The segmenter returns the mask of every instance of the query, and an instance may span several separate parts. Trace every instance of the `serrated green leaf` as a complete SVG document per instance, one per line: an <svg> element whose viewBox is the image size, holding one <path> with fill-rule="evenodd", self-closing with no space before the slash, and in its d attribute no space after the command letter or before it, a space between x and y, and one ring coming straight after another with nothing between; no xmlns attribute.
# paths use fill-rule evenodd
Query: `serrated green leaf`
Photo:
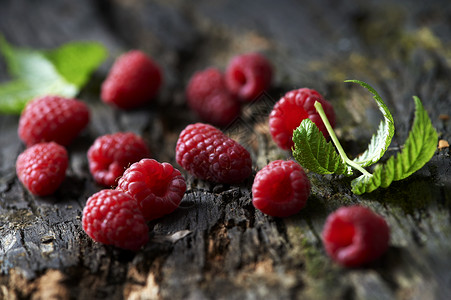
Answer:
<svg viewBox="0 0 451 300"><path fill-rule="evenodd" d="M414 123L401 153L396 156L392 156L384 165L377 165L374 172L371 176L363 175L353 180L351 184L353 192L359 195L365 193L371 192L380 187L387 187L394 181L405 179L424 166L432 157L436 151L438 135L431 122L419 98L414 95L415 107L415 116Z"/></svg>
<svg viewBox="0 0 451 300"><path fill-rule="evenodd" d="M345 164L340 156L336 151L332 143L326 141L326 140L315 124L309 119L304 119L299 126L293 133L293 140L294 144L293 153L294 158L305 168L313 172L321 174L343 174L350 175L352 172L349 167Z"/></svg>
<svg viewBox="0 0 451 300"><path fill-rule="evenodd" d="M102 53L101 46L95 43L71 43L51 51L43 51L17 48L12 46L0 35L0 51L3 55L7 64L9 72L13 80L0 84L0 113L13 114L19 114L25 106L27 102L36 97L46 95L57 95L65 97L72 97L76 96L81 88L86 82L91 73L105 58L105 53ZM81 62L82 57L86 57L86 62ZM63 62L66 55L69 58ZM76 55L75 51L80 51Z"/></svg>
<svg viewBox="0 0 451 300"><path fill-rule="evenodd" d="M359 84L373 94L379 109L383 113L384 119L380 123L377 132L372 137L369 145L367 149L364 153L355 159L353 161L363 167L369 166L379 161L389 147L395 131L394 122L393 118L390 112L380 96L370 85L364 82L357 80L347 80L344 82L353 82Z"/></svg>

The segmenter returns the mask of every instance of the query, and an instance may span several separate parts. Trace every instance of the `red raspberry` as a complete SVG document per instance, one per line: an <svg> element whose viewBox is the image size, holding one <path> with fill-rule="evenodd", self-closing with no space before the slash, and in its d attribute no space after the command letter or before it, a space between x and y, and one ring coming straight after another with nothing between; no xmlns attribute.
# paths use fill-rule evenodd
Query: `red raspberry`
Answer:
<svg viewBox="0 0 451 300"><path fill-rule="evenodd" d="M389 227L384 219L367 208L356 205L354 206L340 208L328 216L322 233L323 241L326 250L333 260L344 266L351 267L357 267L374 260L381 256L387 250L389 241Z"/></svg>
<svg viewBox="0 0 451 300"><path fill-rule="evenodd" d="M176 149L176 160L182 167L194 176L198 178L210 181L222 183L239 183L251 175L252 171L252 162L249 152L243 147L235 141L225 135L218 129L208 124L196 123L187 126L181 133L177 142Z"/></svg>
<svg viewBox="0 0 451 300"><path fill-rule="evenodd" d="M124 172L127 167L131 164L138 161L143 158L149 157L150 151L142 138L130 132L125 133L120 132L118 133L105 135L97 138L89 149L87 154L88 158L90 171L97 183L106 186L115 186L119 178Z"/></svg>
<svg viewBox="0 0 451 300"><path fill-rule="evenodd" d="M253 205L265 214L276 217L286 217L298 213L305 205L310 193L310 182L302 167L297 163L290 160L286 161L280 160L276 160L267 165L256 174L252 188L253 200Z"/></svg>
<svg viewBox="0 0 451 300"><path fill-rule="evenodd" d="M138 50L133 50L124 54L117 58L101 88L101 98L104 102L115 106L122 109L131 109L139 107L152 100L156 95L162 83L162 75L159 66L145 54Z"/></svg>
<svg viewBox="0 0 451 300"><path fill-rule="evenodd" d="M44 96L35 99L27 104L20 117L18 130L18 134L22 141L28 146L36 144L36 143L53 141L64 146L68 145L86 126L89 123L90 115L88 107L82 102L75 99L68 99L57 96Z"/></svg>
<svg viewBox="0 0 451 300"><path fill-rule="evenodd" d="M18 156L16 163L16 172L19 179L32 194L42 196L49 195L55 192L65 178L65 173L68 166L68 155L66 149L62 146L53 142L47 143L39 143L27 149Z"/></svg>
<svg viewBox="0 0 451 300"><path fill-rule="evenodd" d="M135 251L139 249L148 242L148 227L145 220L135 202L131 196L118 190L109 190L105 189L100 191L89 197L83 211L82 225L84 230L94 241L109 245L113 245L121 248Z"/></svg>
<svg viewBox="0 0 451 300"><path fill-rule="evenodd" d="M290 150L294 145L292 139L293 132L300 124L304 119L308 118L314 122L326 138L330 137L321 119L314 106L315 101L320 102L332 127L335 125L335 115L333 106L316 91L312 89L304 88L290 91L276 103L271 113L270 112L269 123L270 131L273 139L279 147L285 150Z"/></svg>
<svg viewBox="0 0 451 300"><path fill-rule="evenodd" d="M223 74L218 69L212 68L208 68L208 69L196 72L192 77L189 82L186 89L186 95L188 104L191 109L196 112L200 119L216 126L225 126L231 123L234 119L238 117L240 113L240 105L235 97L226 88Z"/></svg>
<svg viewBox="0 0 451 300"><path fill-rule="evenodd" d="M269 61L262 55L258 53L249 53L233 57L225 72L226 83L230 91L239 97L243 101L251 101L256 99L261 93L269 88L272 80L272 67Z"/></svg>
<svg viewBox="0 0 451 300"><path fill-rule="evenodd" d="M186 190L186 184L184 179L179 170L175 169L170 163L160 163L153 159L143 159L131 165L124 173L119 181L117 189L125 192L131 195L136 201L145 219L148 221L159 218L172 212L178 207Z"/></svg>

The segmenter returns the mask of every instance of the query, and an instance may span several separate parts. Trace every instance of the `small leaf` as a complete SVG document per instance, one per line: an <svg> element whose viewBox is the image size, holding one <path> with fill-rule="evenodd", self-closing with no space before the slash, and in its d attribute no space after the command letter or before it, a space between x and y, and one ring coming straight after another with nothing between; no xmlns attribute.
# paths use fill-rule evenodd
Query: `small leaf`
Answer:
<svg viewBox="0 0 451 300"><path fill-rule="evenodd" d="M395 131L393 118L390 112L380 96L370 85L364 82L357 80L347 80L344 82L352 82L357 83L364 87L373 94L377 104L384 117L384 118L379 125L377 132L373 135L367 150L361 155L355 159L353 161L363 167L369 166L379 161L389 147Z"/></svg>
<svg viewBox="0 0 451 300"><path fill-rule="evenodd" d="M11 81L0 85L0 111L4 113L11 114L15 113L21 110L25 105L28 100L35 93L31 93L28 85L25 81L17 80L15 81Z"/></svg>
<svg viewBox="0 0 451 300"><path fill-rule="evenodd" d="M381 165L376 165L375 172L371 175L362 175L356 178L351 182L352 192L355 194L360 195L364 193L369 193L375 190L379 187L383 186L384 187L388 187L393 180L393 169L389 167L384 167Z"/></svg>
<svg viewBox="0 0 451 300"><path fill-rule="evenodd" d="M28 101L35 97L48 94L52 94L67 97L71 97L75 96L78 90L74 85L69 83L57 73L53 65L39 52L17 49L13 53L7 53L11 48L7 48L5 54L10 71L17 79L4 83L0 84L0 113L19 114ZM0 48L2 48L4 44L0 44Z"/></svg>
<svg viewBox="0 0 451 300"><path fill-rule="evenodd" d="M351 169L344 163L342 159L336 151L332 143L326 141L326 140L315 124L309 119L304 119L299 126L293 133L293 140L294 144L293 155L296 160L305 168L311 171L321 174L344 174L348 175L352 174Z"/></svg>
<svg viewBox="0 0 451 300"><path fill-rule="evenodd" d="M96 43L70 43L52 51L41 51L37 50L16 48L12 46L0 35L0 51L3 55L7 64L9 72L13 80L0 84L0 113L15 114L19 114L25 106L27 102L36 97L46 95L57 95L65 97L72 97L76 96L81 88L87 81L91 73L105 58L105 49L100 45Z"/></svg>
<svg viewBox="0 0 451 300"><path fill-rule="evenodd" d="M388 187L392 181L403 180L424 166L432 157L436 151L438 135L431 122L419 98L414 95L415 107L415 116L414 123L407 139L403 151L396 156L392 156L384 165L377 165L374 172L371 176L363 175L353 180L351 184L353 192L359 195L365 193L371 192L379 187Z"/></svg>
<svg viewBox="0 0 451 300"><path fill-rule="evenodd" d="M418 97L414 96L416 110L415 115L415 120L406 142L400 158L404 163L402 164L402 174L400 174L393 180L400 180L409 176L421 168L431 159L435 152L437 147L438 134L432 125L427 113Z"/></svg>
<svg viewBox="0 0 451 300"><path fill-rule="evenodd" d="M59 73L61 75L69 82L80 88L86 83L92 72L107 58L107 50L101 44L93 42L70 42L54 50L48 51L43 54L51 61Z"/></svg>

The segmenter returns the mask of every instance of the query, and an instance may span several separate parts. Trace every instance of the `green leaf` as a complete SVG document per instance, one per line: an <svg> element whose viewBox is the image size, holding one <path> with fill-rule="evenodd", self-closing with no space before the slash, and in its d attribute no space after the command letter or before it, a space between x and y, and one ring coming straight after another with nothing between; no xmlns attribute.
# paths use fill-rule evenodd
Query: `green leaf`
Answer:
<svg viewBox="0 0 451 300"><path fill-rule="evenodd" d="M411 130L403 148L402 152L395 156L390 157L388 161L382 165L377 165L373 174L369 176L363 175L353 180L351 184L352 190L355 194L361 194L371 192L379 187L388 187L394 181L401 180L406 178L424 166L432 157L436 151L438 135L431 122L419 98L414 95L415 107L415 119Z"/></svg>
<svg viewBox="0 0 451 300"><path fill-rule="evenodd" d="M377 132L373 135L367 150L361 155L355 159L353 161L363 167L369 166L379 161L389 147L395 131L394 122L393 118L390 112L380 96L370 85L364 82L357 80L347 80L344 82L353 82L359 84L373 94L379 109L383 113L384 118L379 125Z"/></svg>
<svg viewBox="0 0 451 300"><path fill-rule="evenodd" d="M13 80L0 84L0 113L19 114L25 106L27 102L36 97L50 94L66 97L75 97L88 79L93 70L106 58L106 50L100 45L96 43L71 43L51 51L45 51L17 48L11 46L0 34L0 51L3 55L7 64L9 72Z"/></svg>
<svg viewBox="0 0 451 300"><path fill-rule="evenodd" d="M88 80L91 73L107 58L107 51L101 44L93 42L73 42L63 45L55 50L45 52L45 56L51 61L59 73L61 75L69 82L78 87L82 87Z"/></svg>
<svg viewBox="0 0 451 300"><path fill-rule="evenodd" d="M12 81L4 84L0 84L0 111L4 113L15 113L21 109L26 103L33 93L31 93L28 85L25 81L15 80L17 81Z"/></svg>
<svg viewBox="0 0 451 300"><path fill-rule="evenodd" d="M305 168L311 171L321 174L344 174L349 175L353 173L336 151L332 143L326 141L323 135L312 121L308 118L303 120L298 128L293 133L293 140L294 144L293 155L296 160Z"/></svg>
<svg viewBox="0 0 451 300"><path fill-rule="evenodd" d="M11 74L18 79L0 84L0 112L3 113L19 114L27 102L35 97L47 94L54 94L68 97L72 97L76 95L77 89L74 85L69 83L57 73L54 67L41 53L34 51L18 49L14 49L3 40L0 39L0 48L6 59Z"/></svg>

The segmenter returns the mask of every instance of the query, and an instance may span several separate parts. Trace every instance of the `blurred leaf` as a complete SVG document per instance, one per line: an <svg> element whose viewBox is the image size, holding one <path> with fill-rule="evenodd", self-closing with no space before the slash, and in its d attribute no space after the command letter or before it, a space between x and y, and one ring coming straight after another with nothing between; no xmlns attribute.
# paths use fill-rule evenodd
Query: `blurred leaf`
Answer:
<svg viewBox="0 0 451 300"><path fill-rule="evenodd" d="M0 113L11 114L19 114L25 106L27 102L36 97L50 94L66 97L73 97L77 95L80 90L88 80L92 72L100 65L107 55L106 49L101 45L97 43L79 42L74 42L66 44L54 50L48 51L44 51L28 49L16 48L12 46L0 35L0 51L3 55L7 64L9 73L14 78L11 81L0 84Z"/></svg>

